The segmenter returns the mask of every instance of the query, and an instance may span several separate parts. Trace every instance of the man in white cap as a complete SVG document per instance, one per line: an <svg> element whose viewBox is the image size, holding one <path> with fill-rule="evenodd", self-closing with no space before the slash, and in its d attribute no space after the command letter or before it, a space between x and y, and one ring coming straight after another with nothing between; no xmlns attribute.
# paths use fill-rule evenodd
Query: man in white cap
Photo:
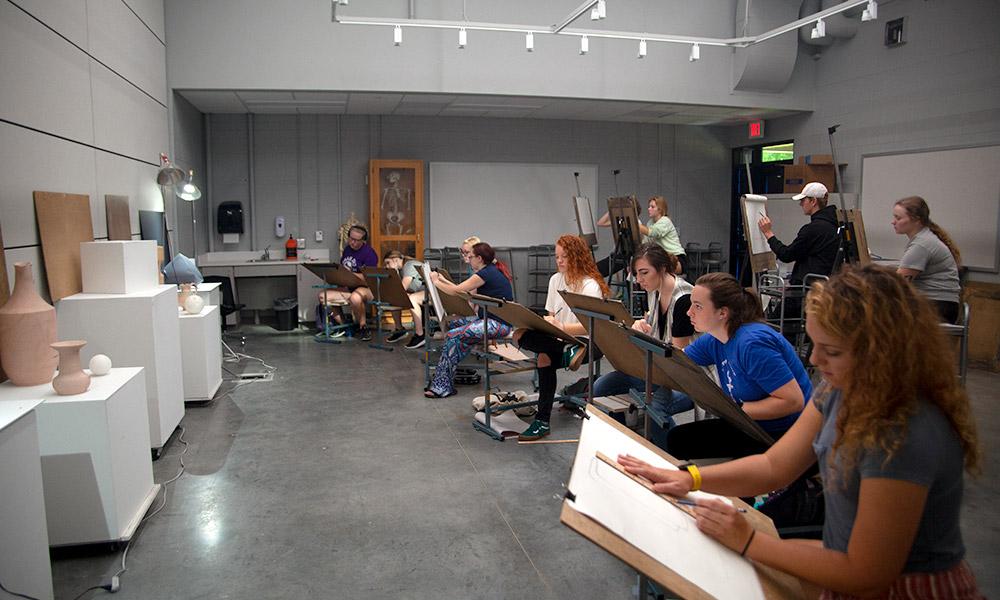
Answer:
<svg viewBox="0 0 1000 600"><path fill-rule="evenodd" d="M793 199L798 200L805 215L810 216L810 222L802 227L793 241L787 245L781 242L773 233L771 220L765 216L759 220L758 226L767 239L769 246L779 260L786 263L795 262L791 276L791 284L801 284L806 274L831 275L838 247L838 221L835 205L827 206L828 192L826 186L818 182L810 182Z"/></svg>

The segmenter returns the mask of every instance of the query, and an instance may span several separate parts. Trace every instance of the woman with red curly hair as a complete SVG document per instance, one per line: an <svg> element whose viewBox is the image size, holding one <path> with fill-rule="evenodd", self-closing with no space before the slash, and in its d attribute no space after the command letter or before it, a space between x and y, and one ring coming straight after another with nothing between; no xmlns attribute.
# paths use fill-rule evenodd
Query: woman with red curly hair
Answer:
<svg viewBox="0 0 1000 600"><path fill-rule="evenodd" d="M732 505L718 500L699 500L695 509L697 525L703 532L746 558L784 571L823 588L826 600L865 597L905 600L942 598L976 600L983 598L966 561L960 525L964 469L976 474L980 461L975 424L968 397L954 375L953 363L934 307L899 275L879 266L848 267L824 283L815 283L806 300L806 329L814 344L810 359L825 378L792 428L764 453L705 468L658 469L627 455L618 458L628 472L650 478L657 492L681 496L698 489L733 496L751 496L787 485L817 462L824 481L825 519L822 544L783 539L756 531Z"/></svg>
<svg viewBox="0 0 1000 600"><path fill-rule="evenodd" d="M560 237L555 246L557 272L550 278L546 301L547 321L571 335L577 336L585 334L586 330L558 292L564 290L597 298L605 298L610 290L598 271L589 248L580 237L566 234ZM550 420L557 382L557 369L564 366L572 370L578 369L586 357L586 346L573 346L568 349L566 343L548 334L526 329L519 329L514 332L514 338L521 348L538 353L537 369L539 391L537 416L526 431L519 436L519 440L537 440L551 433Z"/></svg>

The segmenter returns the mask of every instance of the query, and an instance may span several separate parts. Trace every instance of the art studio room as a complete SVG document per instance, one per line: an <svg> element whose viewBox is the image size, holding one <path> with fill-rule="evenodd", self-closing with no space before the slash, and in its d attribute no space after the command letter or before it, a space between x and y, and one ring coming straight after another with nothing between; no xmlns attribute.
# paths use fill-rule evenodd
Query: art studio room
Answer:
<svg viewBox="0 0 1000 600"><path fill-rule="evenodd" d="M72 0L0 0L0 599L390 599L975 599L1000 596L1000 180L1000 4L992 0Z"/></svg>

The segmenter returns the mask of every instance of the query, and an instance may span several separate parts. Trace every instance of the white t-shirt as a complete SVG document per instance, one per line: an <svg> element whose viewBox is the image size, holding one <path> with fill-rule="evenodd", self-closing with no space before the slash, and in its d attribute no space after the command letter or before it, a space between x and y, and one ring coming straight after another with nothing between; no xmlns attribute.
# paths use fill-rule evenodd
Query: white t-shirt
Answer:
<svg viewBox="0 0 1000 600"><path fill-rule="evenodd" d="M549 314L555 315L556 320L563 326L580 322L558 292L564 290L597 298L603 298L602 291L599 284L592 277L587 277L577 286L581 289L574 289L567 285L564 274L557 272L549 280L546 302L545 307Z"/></svg>

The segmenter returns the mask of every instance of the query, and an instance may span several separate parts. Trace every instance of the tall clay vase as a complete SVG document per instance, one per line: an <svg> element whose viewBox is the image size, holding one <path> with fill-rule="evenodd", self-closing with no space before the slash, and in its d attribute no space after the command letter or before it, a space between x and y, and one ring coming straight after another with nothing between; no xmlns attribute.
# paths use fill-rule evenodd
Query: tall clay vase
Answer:
<svg viewBox="0 0 1000 600"><path fill-rule="evenodd" d="M60 395L72 395L84 393L90 386L91 376L82 370L80 351L87 341L77 340L71 341L62 341L51 344L52 348L58 352L59 360L58 373L52 381L53 388Z"/></svg>
<svg viewBox="0 0 1000 600"><path fill-rule="evenodd" d="M0 360L7 375L16 386L28 386L45 384L52 380L59 356L49 345L56 341L56 316L54 307L44 301L35 289L30 262L15 263L15 282L13 291L8 301L0 310Z"/></svg>

